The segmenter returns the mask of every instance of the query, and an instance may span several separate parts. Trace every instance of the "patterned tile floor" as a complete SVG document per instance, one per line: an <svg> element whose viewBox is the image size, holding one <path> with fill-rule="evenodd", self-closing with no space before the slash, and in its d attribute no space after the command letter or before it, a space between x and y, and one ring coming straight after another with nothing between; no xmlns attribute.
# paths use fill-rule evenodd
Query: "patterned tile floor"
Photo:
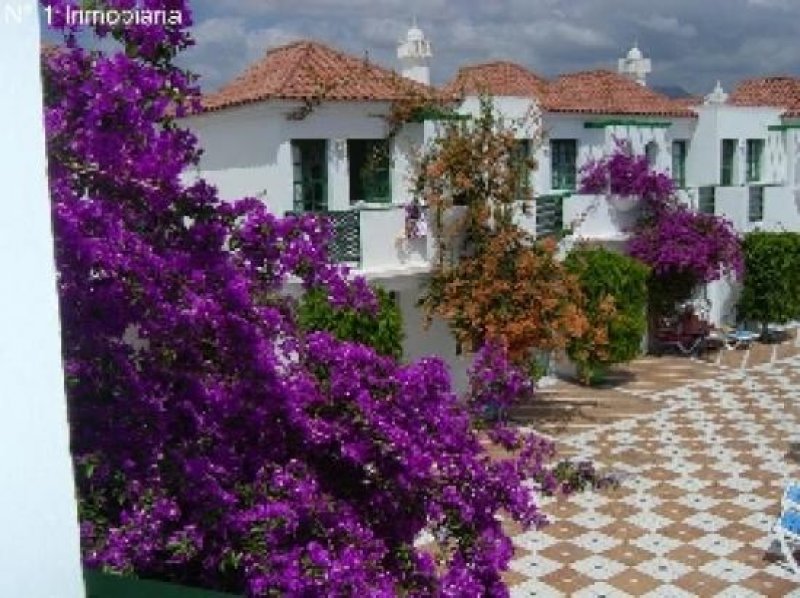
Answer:
<svg viewBox="0 0 800 598"><path fill-rule="evenodd" d="M659 369L659 375L642 376L615 393L649 403L648 408L628 411L620 418L606 418L600 426L585 422L564 429L556 437L562 455L590 458L600 466L619 473L624 479L619 489L549 500L542 503L552 522L542 530L518 533L512 537L517 551L507 578L512 596L707 597L800 596L800 583L771 548L768 529L777 512L785 478L800 476L800 357L774 353L760 360L767 363L740 368L741 363L666 361L657 369L646 361L638 366L643 371ZM685 368L695 368L694 375L687 378Z"/></svg>

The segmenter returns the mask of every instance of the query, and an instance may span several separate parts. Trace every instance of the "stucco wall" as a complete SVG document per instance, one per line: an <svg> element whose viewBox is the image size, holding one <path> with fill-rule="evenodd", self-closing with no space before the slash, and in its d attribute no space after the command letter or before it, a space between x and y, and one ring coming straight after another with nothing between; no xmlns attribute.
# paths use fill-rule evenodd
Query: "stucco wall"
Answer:
<svg viewBox="0 0 800 598"><path fill-rule="evenodd" d="M347 139L379 139L387 136L388 125L384 117L389 111L386 103L326 103L317 107L303 120L287 120L287 114L298 105L290 102L271 101L259 104L229 109L189 118L185 122L197 135L204 152L197 174L218 186L223 199L234 199L246 196L261 196L276 213L283 213L293 208L293 180L291 139L328 139L328 207L333 210L350 209ZM412 122L399 132L392 144L392 195L394 203L405 203L410 199L408 173L415 151L423 143L423 126Z"/></svg>

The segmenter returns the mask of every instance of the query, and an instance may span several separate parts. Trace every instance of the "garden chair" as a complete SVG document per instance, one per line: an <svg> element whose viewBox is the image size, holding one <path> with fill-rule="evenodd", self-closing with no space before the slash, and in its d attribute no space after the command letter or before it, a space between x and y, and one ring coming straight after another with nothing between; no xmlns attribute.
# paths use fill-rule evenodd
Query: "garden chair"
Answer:
<svg viewBox="0 0 800 598"><path fill-rule="evenodd" d="M781 504L782 511L793 510L800 512L800 480L794 480L789 482L785 489Z"/></svg>
<svg viewBox="0 0 800 598"><path fill-rule="evenodd" d="M687 311L675 317L664 319L659 323L655 336L660 351L668 347L677 349L683 354L689 356L699 355L704 350L706 341L711 333L711 326L692 311Z"/></svg>
<svg viewBox="0 0 800 598"><path fill-rule="evenodd" d="M800 579L800 565L794 555L794 550L800 547L800 502L796 502L800 497L800 484L793 482L786 489L782 500L781 513L773 525L771 532L774 540L779 544L782 554L798 579Z"/></svg>

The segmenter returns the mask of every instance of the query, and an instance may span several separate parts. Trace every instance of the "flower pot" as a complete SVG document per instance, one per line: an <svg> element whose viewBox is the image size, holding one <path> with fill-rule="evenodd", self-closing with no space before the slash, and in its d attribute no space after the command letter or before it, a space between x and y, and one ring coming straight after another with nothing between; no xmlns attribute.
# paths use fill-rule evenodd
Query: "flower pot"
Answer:
<svg viewBox="0 0 800 598"><path fill-rule="evenodd" d="M237 595L175 584L104 573L96 570L84 569L84 578L87 598L139 598L145 596L152 598L237 598Z"/></svg>
<svg viewBox="0 0 800 598"><path fill-rule="evenodd" d="M609 204L616 210L620 212L628 212L637 206L639 202L639 198L635 196L626 196L612 195L608 197Z"/></svg>

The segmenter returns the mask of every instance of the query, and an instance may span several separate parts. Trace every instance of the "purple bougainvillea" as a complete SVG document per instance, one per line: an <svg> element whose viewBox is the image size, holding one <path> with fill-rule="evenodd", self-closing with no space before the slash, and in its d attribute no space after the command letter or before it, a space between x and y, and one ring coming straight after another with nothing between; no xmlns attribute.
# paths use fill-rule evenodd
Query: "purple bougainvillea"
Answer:
<svg viewBox="0 0 800 598"><path fill-rule="evenodd" d="M199 160L196 141L174 118L196 105L190 76L171 65L175 54L189 44L190 13L183 0L108 0L106 7L181 10L182 24L99 31L116 39L125 51L102 53L82 49L69 29L59 50L46 53L44 66L47 141L72 445L79 496L83 559L87 566L262 596L506 596L501 577L513 550L496 517L501 510L527 525L542 521L527 479L547 479L545 464L553 446L538 437L499 433L498 440L521 447L515 459L490 459L470 426L470 415L452 392L446 366L436 358L403 365L362 345L340 341L325 333L302 334L296 325L292 302L281 293L289 275L297 275L308 288L325 289L332 303L361 310L375 310L375 298L365 282L328 262L329 227L312 217L276 218L255 198L225 204L203 180L185 184L180 175ZM425 528L441 539L441 563L413 543ZM48 2L58 24L58 15L78 2Z"/></svg>
<svg viewBox="0 0 800 598"><path fill-rule="evenodd" d="M478 350L469 371L470 388L468 395L468 403L474 415L489 421L505 419L509 408L513 405L534 397L534 384L529 375L511 363L506 349L502 343L490 340Z"/></svg>
<svg viewBox="0 0 800 598"><path fill-rule="evenodd" d="M675 192L675 186L671 178L665 174L652 171L646 156L634 154L627 143L621 140L616 140L616 148L611 154L600 159L587 162L581 169L579 192L586 194L606 194L639 198L650 204L663 204L670 201Z"/></svg>
<svg viewBox="0 0 800 598"><path fill-rule="evenodd" d="M741 277L743 270L741 241L733 226L728 220L714 215L695 212L677 200L675 186L669 176L652 170L645 156L634 154L626 143L617 140L616 149L605 158L588 163L582 170L581 193L616 195L641 198L643 204L642 216L634 227L628 245L629 253L652 268L655 275L663 279L672 276L687 277L697 283L706 283L720 278L727 273Z"/></svg>

